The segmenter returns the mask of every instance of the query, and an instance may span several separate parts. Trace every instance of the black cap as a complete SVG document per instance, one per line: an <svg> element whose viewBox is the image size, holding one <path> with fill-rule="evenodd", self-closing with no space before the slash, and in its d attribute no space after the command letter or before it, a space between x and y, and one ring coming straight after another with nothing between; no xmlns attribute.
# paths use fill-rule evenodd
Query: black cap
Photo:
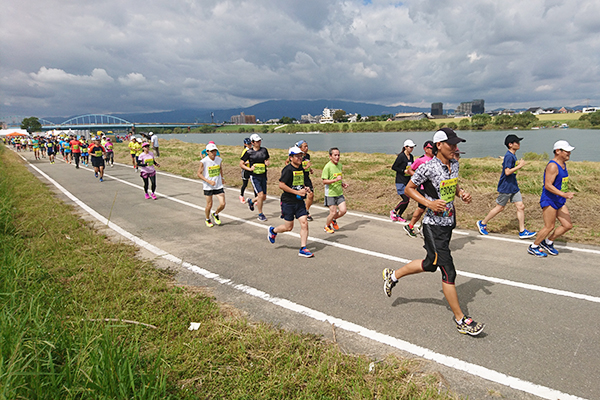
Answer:
<svg viewBox="0 0 600 400"><path fill-rule="evenodd" d="M509 134L505 139L504 144L508 147L510 143L519 142L524 139L519 137L513 134Z"/></svg>
<svg viewBox="0 0 600 400"><path fill-rule="evenodd" d="M425 142L423 146L424 150L426 148L431 148L433 149L435 147L433 142L430 140L429 140Z"/></svg>
<svg viewBox="0 0 600 400"><path fill-rule="evenodd" d="M434 143L441 142L446 142L449 144L453 145L457 144L461 142L466 142L466 140L457 136L454 130L448 127L444 127L439 130L434 134L433 141Z"/></svg>

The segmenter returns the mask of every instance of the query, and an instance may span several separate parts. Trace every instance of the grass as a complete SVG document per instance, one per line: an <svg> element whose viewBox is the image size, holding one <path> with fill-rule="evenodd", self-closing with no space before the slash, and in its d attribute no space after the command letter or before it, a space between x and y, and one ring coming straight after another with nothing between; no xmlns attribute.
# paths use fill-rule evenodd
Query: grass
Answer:
<svg viewBox="0 0 600 400"><path fill-rule="evenodd" d="M349 207L353 210L385 215L400 201L394 186L395 173L391 168L396 156L383 154L343 153L341 159L344 169L345 182L350 185L345 194ZM600 174L600 162L569 162L570 185L575 193L575 198L567 202L575 227L559 240L564 241L600 245L600 217L596 211L600 206L600 188L597 184L597 178ZM497 185L501 169L501 159L488 157L477 159L461 159L460 185L473 195L472 203L467 205L457 201L457 224L459 228L474 230L476 221L484 218L495 205ZM526 159L527 165L516 175L524 198L526 229L536 231L543 227L542 215L539 202L542 186L543 170L549 158L547 154L526 153L517 155ZM161 170L195 179L201 153L205 145L182 142L176 139L166 140L161 139ZM224 164L224 175L226 184L237 187L241 186L239 162L242 147L218 145ZM515 207L509 204L505 211L496 216L488 225L490 232L515 235L518 228ZM268 194L279 195L278 182L280 172L287 157L285 151L280 149L269 149L272 163L268 175ZM315 190L315 204L323 202L323 187L320 176L322 169L328 160L327 152L310 152L315 174L311 175ZM125 162L130 162L128 151L122 143L116 146L116 159ZM412 200L404 216L411 216L416 206Z"/></svg>
<svg viewBox="0 0 600 400"><path fill-rule="evenodd" d="M201 289L175 286L171 274L137 258L133 245L110 242L73 213L73 209L55 198L46 186L27 171L17 156L1 147L0 155L0 399L112 398L163 399L168 398L299 399L446 399L457 398L441 390L441 379L422 373L422 362L390 356L382 360L372 360L364 356L343 354L336 345L317 336L284 331L265 323L251 323L234 309L218 303ZM181 158L189 152L181 148L177 156L164 157L161 164L183 169L193 176ZM192 332L187 329L190 322L201 322L200 329ZM165 146L166 155L177 149ZM377 361L375 369L369 371L372 361Z"/></svg>

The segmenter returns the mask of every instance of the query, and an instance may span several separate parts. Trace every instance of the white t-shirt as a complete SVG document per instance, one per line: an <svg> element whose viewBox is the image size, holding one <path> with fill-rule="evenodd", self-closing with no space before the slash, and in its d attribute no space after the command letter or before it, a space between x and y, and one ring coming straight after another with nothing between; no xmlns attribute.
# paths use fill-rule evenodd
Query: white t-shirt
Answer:
<svg viewBox="0 0 600 400"><path fill-rule="evenodd" d="M159 147L158 139L157 135L152 135L151 139L152 147L157 148Z"/></svg>
<svg viewBox="0 0 600 400"><path fill-rule="evenodd" d="M200 160L204 166L203 169L203 175L206 179L210 180L215 181L215 185L211 186L203 180L203 190L214 190L223 188L221 173L221 167L222 159L217 156L214 161L207 156Z"/></svg>

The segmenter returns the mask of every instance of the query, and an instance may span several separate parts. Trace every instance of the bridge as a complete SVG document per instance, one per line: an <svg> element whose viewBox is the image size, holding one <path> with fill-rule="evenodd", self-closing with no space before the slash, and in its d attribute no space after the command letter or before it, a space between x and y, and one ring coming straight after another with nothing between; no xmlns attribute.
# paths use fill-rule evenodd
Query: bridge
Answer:
<svg viewBox="0 0 600 400"><path fill-rule="evenodd" d="M182 128L195 127L216 124L206 123L135 123L116 116L101 114L86 114L71 118L61 123L56 123L37 117L42 125L42 131L71 129L74 130L122 130L126 131L135 127L137 131L141 129L174 128ZM21 122L26 116L7 116L0 117L0 121L4 122L9 126L20 126Z"/></svg>

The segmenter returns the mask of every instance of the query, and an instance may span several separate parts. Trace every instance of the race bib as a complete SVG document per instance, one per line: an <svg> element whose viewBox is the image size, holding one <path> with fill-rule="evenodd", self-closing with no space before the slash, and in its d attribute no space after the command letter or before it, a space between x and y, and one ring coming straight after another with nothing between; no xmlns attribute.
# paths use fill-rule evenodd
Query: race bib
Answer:
<svg viewBox="0 0 600 400"><path fill-rule="evenodd" d="M304 172L302 171L293 171L293 177L292 186L295 187L302 187L304 184Z"/></svg>
<svg viewBox="0 0 600 400"><path fill-rule="evenodd" d="M562 192L568 192L569 188L569 176L562 178L561 189Z"/></svg>
<svg viewBox="0 0 600 400"><path fill-rule="evenodd" d="M454 200L456 193L456 189L458 182L458 178L454 178L445 180L440 183L440 189L439 187L440 194L440 198L447 203L451 202Z"/></svg>
<svg viewBox="0 0 600 400"><path fill-rule="evenodd" d="M257 163L252 165L254 165L254 174L262 174L266 173L266 165L263 163Z"/></svg>
<svg viewBox="0 0 600 400"><path fill-rule="evenodd" d="M146 159L145 161L146 165L151 166L155 164L155 160L152 158L150 159Z"/></svg>
<svg viewBox="0 0 600 400"><path fill-rule="evenodd" d="M412 162L408 162L407 166L405 170L405 171L408 170L409 166L410 168L412 164ZM404 175L408 177L408 176L412 176L409 173L405 172Z"/></svg>
<svg viewBox="0 0 600 400"><path fill-rule="evenodd" d="M79 150L79 145L73 145L73 150Z"/></svg>
<svg viewBox="0 0 600 400"><path fill-rule="evenodd" d="M220 175L220 165L215 165L213 166L209 166L208 169L209 178L214 178Z"/></svg>
<svg viewBox="0 0 600 400"><path fill-rule="evenodd" d="M302 162L302 166L304 170L310 171L310 167L308 166L309 162L309 160L305 160L303 161Z"/></svg>
<svg viewBox="0 0 600 400"><path fill-rule="evenodd" d="M337 176L342 176L342 173L340 172L336 172L338 173L334 173L332 176L332 180L333 179L337 178Z"/></svg>
<svg viewBox="0 0 600 400"><path fill-rule="evenodd" d="M96 157L102 157L102 151L100 150L96 150L94 153Z"/></svg>

